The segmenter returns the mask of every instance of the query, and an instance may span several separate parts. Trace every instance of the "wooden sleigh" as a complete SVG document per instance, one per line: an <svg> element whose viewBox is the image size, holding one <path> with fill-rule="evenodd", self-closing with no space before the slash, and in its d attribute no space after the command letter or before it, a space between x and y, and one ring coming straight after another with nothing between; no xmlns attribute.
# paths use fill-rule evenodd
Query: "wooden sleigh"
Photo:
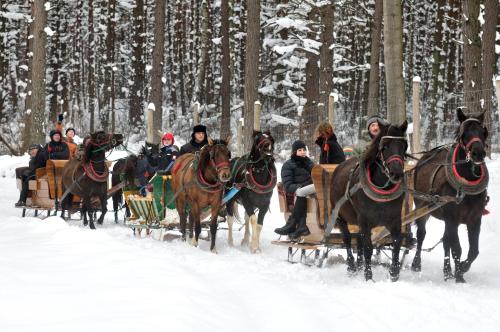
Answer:
<svg viewBox="0 0 500 332"><path fill-rule="evenodd" d="M313 169L311 174L316 190L316 194L307 198L307 212L306 223L309 229L310 234L293 241L289 239L285 240L280 239L271 242L272 244L287 247L288 249L288 261L293 262L296 254L300 251L300 262L306 263L306 260L314 254L314 264L321 266L331 250L345 248L342 235L338 229L334 229L331 234L325 237L325 225L327 225L331 217L330 190L330 183L331 177L337 165L316 165ZM284 213L285 221L288 220L293 208L293 197L287 196L284 190L282 183L278 183L278 191L280 211ZM372 230L372 240L377 239L373 242L375 248L384 248L390 246L392 242L391 238L387 233L385 227L377 227ZM402 228L404 255L413 247L414 240L411 231L410 226L408 222L404 223ZM360 233L358 226L354 225L349 225L349 230L352 236L352 249L356 248ZM403 216L407 215L413 207L413 199L410 195L406 195L402 211Z"/></svg>
<svg viewBox="0 0 500 332"><path fill-rule="evenodd" d="M51 216L51 211L55 211L57 205L60 209L60 204L64 194L62 179L63 168L69 160L48 160L45 167L36 169L35 174L35 179L28 181L28 197L26 201L26 205L18 208L23 208L22 217L26 216L27 211L34 211L34 216L39 216L39 213L45 212L47 216ZM70 213L75 212L81 208L81 198L75 195L73 198ZM20 192L22 189L22 180L17 177L16 184ZM118 188L110 188L108 191L108 197L114 193ZM96 209L100 208L99 200L92 202ZM20 174L26 167L16 169L16 174ZM111 167L111 162L107 161L108 167Z"/></svg>

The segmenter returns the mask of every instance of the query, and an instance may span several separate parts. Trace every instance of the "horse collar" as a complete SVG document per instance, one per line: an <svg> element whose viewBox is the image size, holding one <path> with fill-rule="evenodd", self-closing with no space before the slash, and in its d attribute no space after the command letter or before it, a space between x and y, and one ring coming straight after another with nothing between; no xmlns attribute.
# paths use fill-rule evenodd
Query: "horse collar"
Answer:
<svg viewBox="0 0 500 332"><path fill-rule="evenodd" d="M458 192L460 190L469 195L475 195L480 193L486 190L489 180L489 174L487 168L484 163L480 164L480 168L481 172L477 180L468 180L459 174L457 168L458 160L458 155L459 149L464 149L460 143L455 143L452 147L448 152L446 158L446 163L445 172L448 183Z"/></svg>
<svg viewBox="0 0 500 332"><path fill-rule="evenodd" d="M375 185L372 180L370 168L366 165L364 161L359 162L360 168L360 173L359 177L364 193L371 199L378 202L388 202L396 199L400 197L404 191L401 181L396 184L391 188L387 189L381 188Z"/></svg>
<svg viewBox="0 0 500 332"><path fill-rule="evenodd" d="M87 163L84 163L83 166L85 174L92 180L96 182L107 182L108 180L109 170L106 164L104 162L104 170L102 173L98 173L94 168L91 162Z"/></svg>

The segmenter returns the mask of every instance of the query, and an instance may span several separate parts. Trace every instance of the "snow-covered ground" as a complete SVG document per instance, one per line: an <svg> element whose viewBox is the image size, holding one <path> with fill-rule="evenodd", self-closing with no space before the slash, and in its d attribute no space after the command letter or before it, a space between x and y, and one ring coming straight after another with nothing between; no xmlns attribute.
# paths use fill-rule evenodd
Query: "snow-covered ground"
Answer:
<svg viewBox="0 0 500 332"><path fill-rule="evenodd" d="M202 241L198 249L181 242L160 242L150 238L142 239L134 238L130 230L112 222L112 213L108 214L105 224L95 231L82 227L79 221L65 222L56 216L45 219L20 217L21 211L13 207L18 197L14 176L14 167L27 163L27 157L15 158L0 156L0 294L0 331L176 331L328 331L369 329L375 331L497 331L500 324L500 268L498 262L500 227L497 220L500 213L500 161L490 161L490 214L484 218L480 242L480 255L466 276L467 284L442 281L442 250L440 246L430 253L423 253L423 272L414 274L407 268L402 271L400 281L391 283L385 268L378 266L374 269L375 283L365 282L362 274L349 278L344 264L328 264L322 268L286 263L286 249L269 244L276 237L272 230L284 223L274 194L271 212L266 218L262 238L262 254L251 255L245 247L227 247L227 231L219 230L217 244L219 255L211 254L208 242ZM443 229L442 222L429 222L425 248L439 241ZM468 248L465 228L460 230L465 257ZM235 242L240 243L243 233L235 233Z"/></svg>

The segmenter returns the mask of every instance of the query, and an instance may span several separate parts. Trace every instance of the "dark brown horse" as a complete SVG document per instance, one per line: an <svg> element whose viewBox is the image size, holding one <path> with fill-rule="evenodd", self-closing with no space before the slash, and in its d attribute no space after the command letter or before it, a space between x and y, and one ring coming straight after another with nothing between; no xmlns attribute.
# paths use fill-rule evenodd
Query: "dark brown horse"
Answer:
<svg viewBox="0 0 500 332"><path fill-rule="evenodd" d="M453 145L449 145L432 150L422 156L415 168L414 179L415 190L435 195L457 197L457 203L451 202L436 210L430 215L445 222L445 228L443 237L444 257L444 276L445 280L455 277L456 282L465 282L463 274L467 272L479 253L478 246L482 215L487 199L488 172L484 162L485 154L485 143L488 133L483 123L485 114L467 116L459 109L457 115L460 124L456 132L456 141ZM421 271L421 256L422 244L426 234L425 225L429 215L417 220L417 251L412 264L412 270ZM468 230L469 248L467 259L461 262L461 248L458 235L458 228L459 224L465 224ZM416 196L415 203L417 208L427 204ZM455 272L453 275L450 261L450 248L455 265Z"/></svg>
<svg viewBox="0 0 500 332"><path fill-rule="evenodd" d="M229 142L229 138L226 140L213 140L209 139L209 144L205 146L198 152L194 154L189 153L177 158L174 164L172 172L173 177L172 186L174 193L176 208L179 214L180 220L180 230L184 241L186 237L187 210L190 206L190 219L195 231L195 235L192 241L193 246L197 246L199 237L201 231L200 214L204 208L210 206L211 210L210 233L211 231L211 251L216 252L215 244L217 227L217 219L219 210L221 206L225 183L230 180L230 174L229 151L227 146ZM190 228L190 238L192 235L192 228Z"/></svg>
<svg viewBox="0 0 500 332"><path fill-rule="evenodd" d="M228 215L228 242L231 247L233 244L232 229L236 203L242 204L249 218L245 220L245 232L242 245L246 244L250 244L250 251L253 253L260 251L260 233L263 226L264 218L269 209L271 199L276 182L276 169L274 163L274 140L270 132L253 131L253 144L249 154L231 160L231 179L228 186L242 186L241 190L226 204ZM251 242L249 243L249 223L252 228L252 235ZM258 208L258 218L255 216Z"/></svg>
<svg viewBox="0 0 500 332"><path fill-rule="evenodd" d="M63 182L63 189L67 194L62 203L63 208L62 217L64 217L64 211L72 201L72 195L79 195L82 199L82 213L85 227L88 223L91 229L95 229L92 210L92 199L97 196L100 200L101 206L101 214L96 223L101 224L107 211L107 197L108 179L109 171L106 163L105 152L123 143L123 136L120 134L107 134L101 130L92 134L84 147L84 153L81 159L72 159L64 167L62 176ZM87 214L88 214L90 222L87 221Z"/></svg>
<svg viewBox="0 0 500 332"><path fill-rule="evenodd" d="M331 183L331 205L333 209L350 190L350 197L340 209L337 222L343 234L344 243L347 249L348 272L356 272L356 266L351 248L351 236L347 224L359 225L362 237L357 241L363 241L363 250L365 265L364 273L366 280L372 279L371 260L373 249L371 238L371 229L377 226L384 226L390 231L393 241L392 263L390 269L391 280L396 281L399 277L400 266L399 255L402 240L401 229L401 211L404 198L403 192L404 186L404 159L407 146L405 135L407 127L406 120L401 126L389 125L381 126L381 132L364 153L361 159L353 158L341 163L333 173ZM361 257L358 251L358 259Z"/></svg>

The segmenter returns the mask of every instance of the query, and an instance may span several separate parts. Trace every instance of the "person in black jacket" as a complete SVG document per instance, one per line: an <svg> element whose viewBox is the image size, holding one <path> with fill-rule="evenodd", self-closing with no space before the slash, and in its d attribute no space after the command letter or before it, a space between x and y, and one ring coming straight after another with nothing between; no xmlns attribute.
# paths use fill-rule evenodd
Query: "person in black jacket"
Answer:
<svg viewBox="0 0 500 332"><path fill-rule="evenodd" d="M190 141L181 147L180 154L181 155L185 154L186 153L194 153L199 150L204 146L208 144L207 136L206 127L202 125L197 125L193 127L193 132L191 136L192 137Z"/></svg>
<svg viewBox="0 0 500 332"><path fill-rule="evenodd" d="M28 193L28 186L29 180L35 179L35 173L36 169L41 168L46 166L46 160L43 151L42 147L38 144L32 144L29 148L30 159L28 168L24 167L20 176L22 183L22 189L20 194L19 201L15 205L16 207L25 206Z"/></svg>
<svg viewBox="0 0 500 332"><path fill-rule="evenodd" d="M311 171L314 165L313 161L307 157L306 145L303 141L297 140L292 144L292 157L282 166L281 173L282 182L287 193L293 193L297 196L292 213L285 226L275 229L275 233L282 235L288 235L293 238L296 237L308 235L309 231L306 225L307 201L306 197L316 192L312 183Z"/></svg>
<svg viewBox="0 0 500 332"><path fill-rule="evenodd" d="M320 159L320 164L339 164L345 160L345 156L341 147L337 141L336 135L334 134L333 129L330 123L326 122L323 122L318 125L316 132L317 134L316 144L321 148Z"/></svg>
<svg viewBox="0 0 500 332"><path fill-rule="evenodd" d="M44 150L45 155L47 160L49 159L58 160L68 160L70 156L70 152L67 144L62 141L62 135L60 131L56 130L51 130L50 134L49 134L51 141L45 145Z"/></svg>

